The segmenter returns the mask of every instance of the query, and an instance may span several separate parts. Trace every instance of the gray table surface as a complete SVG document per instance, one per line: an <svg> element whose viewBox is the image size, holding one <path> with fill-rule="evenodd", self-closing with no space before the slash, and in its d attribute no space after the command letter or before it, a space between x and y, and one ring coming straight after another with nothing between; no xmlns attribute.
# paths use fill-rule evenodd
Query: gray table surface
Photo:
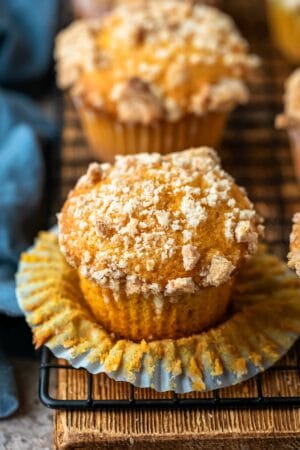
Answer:
<svg viewBox="0 0 300 450"><path fill-rule="evenodd" d="M52 412L41 404L38 398L38 361L18 359L12 361L15 371L21 405L19 410L10 418L4 420L0 420L0 450L51 450L52 446Z"/></svg>

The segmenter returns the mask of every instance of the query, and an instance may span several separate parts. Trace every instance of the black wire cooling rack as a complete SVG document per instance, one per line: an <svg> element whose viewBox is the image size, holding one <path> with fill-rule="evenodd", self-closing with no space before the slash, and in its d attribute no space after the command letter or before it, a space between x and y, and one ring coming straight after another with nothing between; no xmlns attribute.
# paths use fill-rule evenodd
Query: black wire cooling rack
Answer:
<svg viewBox="0 0 300 450"><path fill-rule="evenodd" d="M274 131L274 118L282 109L282 85L291 69L278 57L270 45L264 23L256 27L252 44L253 51L264 56L264 63L261 75L252 84L251 103L233 114L228 125L225 138L220 153L223 165L236 179L239 184L245 186L258 211L265 217L266 239L271 251L282 259L286 258L292 215L300 209L300 189L295 180L288 142L285 135ZM41 352L39 391L40 399L45 406L55 409L84 410L135 408L253 408L276 407L300 407L300 342L298 341L288 355L266 372L258 375L249 382L253 388L248 390L246 395L241 395L241 390L237 388L223 389L204 394L195 393L184 395L178 395L170 393L158 394L148 389L146 395L141 395L142 390L129 385L122 390L127 393L125 398L115 395L116 391L115 387L106 390L112 393L108 396L103 394L103 390L97 389L97 383L109 383L111 387L118 384L102 375L93 375L82 369L76 369L68 365L63 361L58 361L45 346ZM64 106L63 130L62 134L60 154L51 154L55 157L53 173L59 171L51 181L56 185L55 195L52 195L53 213L57 211L79 176L83 174L91 158L87 150L83 134L76 113L67 99ZM58 395L53 382L55 378L60 382L60 373L69 373L64 380L67 386L73 375L84 373L79 382L83 384L84 398L66 389L66 397ZM57 194L59 180L59 196ZM243 14L246 18L251 15Z"/></svg>
<svg viewBox="0 0 300 450"><path fill-rule="evenodd" d="M265 132L272 129L272 123L275 113L280 110L280 103L255 100L242 114L234 114L229 125L221 155L225 168L233 174L240 185L245 185L251 198L255 203L257 208L266 219L266 240L271 250L281 258L285 258L287 253L292 214L300 209L299 187L295 181L287 141L280 134L274 138L274 131ZM230 408L298 407L300 407L300 388L293 391L298 395L284 395L278 390L271 396L267 391L263 373L254 378L255 395L241 396L232 391L230 395L223 396L221 391L214 391L203 397L190 395L185 396L168 393L159 397L155 395L145 398L136 395L137 389L128 384L127 398L105 398L94 394L94 388L98 380L97 376L92 375L81 369L76 369L56 360L48 349L44 347L41 354L39 393L40 399L45 406L55 409L80 410L139 408L201 408L205 409ZM70 140L63 136L61 163L68 177L61 176L60 184L61 192L67 192L75 182L79 171L83 173L89 161L81 131L74 112L68 104L66 108L64 128L70 127L78 134ZM86 398L59 398L51 392L51 380L55 374L59 377L60 371L75 371L80 370L85 373L83 390L87 393ZM299 342L292 350L292 355L267 371L282 379L288 374L293 374L293 383L300 387L300 347ZM256 113L261 106L265 116L253 131L251 124ZM255 88L258 98L261 88L259 83ZM276 78L273 73L273 84ZM239 148L239 152L233 154ZM238 140L236 135L238 129Z"/></svg>
<svg viewBox="0 0 300 450"><path fill-rule="evenodd" d="M253 112L249 108L242 121L240 115L233 115L221 154L224 166L237 178L240 184L246 187L257 208L266 218L266 240L272 252L282 258L286 258L292 213L300 209L299 187L295 181L287 143L282 137L273 138L274 132L266 138L266 142L258 141L250 145L246 129L251 125L251 117L259 107L252 104ZM252 379L255 386L255 395L239 396L233 390L229 396L222 395L222 391L213 391L204 397L189 395L185 396L168 393L159 397L155 395L145 398L137 395L137 389L128 384L127 398L106 398L94 394L94 388L98 380L97 376L88 373L82 369L76 369L55 359L49 350L44 346L41 353L39 393L41 402L46 406L53 409L82 410L144 408L200 408L204 409L235 408L296 407L300 407L300 389L295 389L296 395L284 395L278 390L273 396L267 392L263 373ZM70 169L71 178L61 178L62 187L66 193L79 175L74 175L74 166L84 171L89 159L79 127L73 112L69 110L64 125L73 127L79 135L77 140L73 136L71 142L63 137L62 165ZM86 398L58 398L51 390L51 379L59 376L60 371L79 371L85 372L85 376L81 380L85 385ZM287 358L267 371L282 379L289 374L293 374L293 382L300 387L300 346L299 341L292 350L292 357ZM239 140L243 153L231 155L237 144L233 132L239 128ZM266 111L269 118L274 116L274 104L270 111ZM256 129L255 133L262 134L266 128ZM271 123L263 123L265 127L270 127ZM74 150L72 156L67 153ZM263 108L269 107L267 102ZM253 145L257 147L253 153ZM77 157L79 162L75 164Z"/></svg>

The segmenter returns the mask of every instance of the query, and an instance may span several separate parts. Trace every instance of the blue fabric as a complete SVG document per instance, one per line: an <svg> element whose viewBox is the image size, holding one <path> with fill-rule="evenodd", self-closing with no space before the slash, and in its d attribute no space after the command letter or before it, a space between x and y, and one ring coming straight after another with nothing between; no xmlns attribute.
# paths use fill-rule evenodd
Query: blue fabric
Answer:
<svg viewBox="0 0 300 450"><path fill-rule="evenodd" d="M21 312L16 300L15 291L14 275L16 271L20 252L28 247L32 233L34 213L36 212L40 202L43 189L44 169L40 147L37 137L48 138L55 137L55 126L44 118L39 109L28 99L22 95L0 90L0 193L0 313L19 316Z"/></svg>
<svg viewBox="0 0 300 450"><path fill-rule="evenodd" d="M0 83L17 83L27 81L31 78L36 78L44 74L50 65L54 38L57 24L58 4L58 0L0 0Z"/></svg>
<svg viewBox="0 0 300 450"><path fill-rule="evenodd" d="M0 350L0 419L8 417L12 414L18 409L19 403L17 396L17 391L12 368L2 352Z"/></svg>
<svg viewBox="0 0 300 450"><path fill-rule="evenodd" d="M22 314L16 301L14 277L20 253L30 245L38 217L38 211L43 192L44 174L43 158L40 147L42 139L54 139L56 135L56 127L46 118L32 101L22 94L0 88L0 313L18 317ZM57 23L58 0L0 0L0 85L26 82L45 74L50 65L53 41ZM13 372L0 348L0 419L9 416L18 408L18 402Z"/></svg>

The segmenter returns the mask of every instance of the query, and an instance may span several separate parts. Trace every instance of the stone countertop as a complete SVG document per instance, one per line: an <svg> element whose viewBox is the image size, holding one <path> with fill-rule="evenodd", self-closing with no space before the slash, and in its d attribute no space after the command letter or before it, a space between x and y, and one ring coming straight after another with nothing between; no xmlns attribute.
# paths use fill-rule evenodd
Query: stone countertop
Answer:
<svg viewBox="0 0 300 450"><path fill-rule="evenodd" d="M52 446L52 420L53 412L41 404L38 398L38 362L33 360L24 359L17 359L12 361L15 372L17 385L19 393L20 407L18 411L11 417L4 420L0 420L0 450L51 450Z"/></svg>

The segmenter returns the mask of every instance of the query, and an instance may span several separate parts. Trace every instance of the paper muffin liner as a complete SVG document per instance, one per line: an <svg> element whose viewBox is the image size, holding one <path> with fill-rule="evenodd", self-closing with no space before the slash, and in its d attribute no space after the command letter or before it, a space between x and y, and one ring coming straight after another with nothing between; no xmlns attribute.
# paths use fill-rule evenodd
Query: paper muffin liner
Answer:
<svg viewBox="0 0 300 450"><path fill-rule="evenodd" d="M100 111L92 111L83 105L77 106L77 109L90 149L95 157L100 160L112 162L117 154L149 153L156 152L163 154L203 145L212 147L216 147L220 141L227 120L228 112L210 112L202 116L188 115L174 122L170 122L163 120L157 122L149 125L129 123L124 123L111 116Z"/></svg>
<svg viewBox="0 0 300 450"><path fill-rule="evenodd" d="M95 319L108 331L113 331L116 335L133 341L162 339L171 337L176 338L200 332L219 322L226 312L229 303L234 280L230 279L220 286L203 288L196 293L182 295L179 302L167 296L158 302L156 296L145 296L142 292L127 295L126 286L121 286L116 290L102 287L80 275L80 286L84 297Z"/></svg>
<svg viewBox="0 0 300 450"><path fill-rule="evenodd" d="M227 387L246 380L274 364L295 342L300 332L300 281L287 267L274 256L267 253L264 247L248 262L238 275L232 298L232 304L223 322L203 333L185 338L135 342L116 338L97 323L86 305L80 290L77 272L68 265L59 249L57 237L54 233L43 232L39 236L34 246L22 256L17 277L17 294L20 305L32 330L36 347L46 345L57 358L63 358L76 368L84 368L94 374L104 372L110 377L118 381L126 381L143 388L151 387L158 391L174 391L178 393L186 393L192 391L205 391Z"/></svg>
<svg viewBox="0 0 300 450"><path fill-rule="evenodd" d="M288 129L288 134L290 142L293 162L295 174L297 178L298 181L300 181L300 127L298 128L292 128Z"/></svg>

